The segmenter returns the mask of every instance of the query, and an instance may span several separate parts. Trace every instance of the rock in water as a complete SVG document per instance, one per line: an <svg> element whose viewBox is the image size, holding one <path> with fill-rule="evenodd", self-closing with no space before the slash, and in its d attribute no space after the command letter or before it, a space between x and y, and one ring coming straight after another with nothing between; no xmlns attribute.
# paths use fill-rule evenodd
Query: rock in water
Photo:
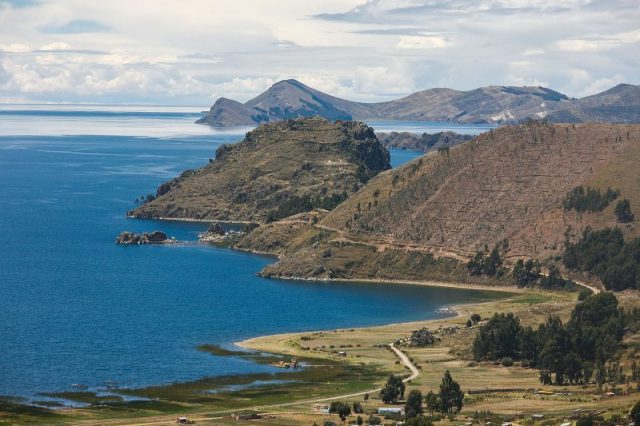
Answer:
<svg viewBox="0 0 640 426"><path fill-rule="evenodd" d="M128 245L137 244L165 244L170 242L173 240L168 239L167 235L160 231L154 231L150 233L137 233L126 231L119 233L115 240L116 244Z"/></svg>

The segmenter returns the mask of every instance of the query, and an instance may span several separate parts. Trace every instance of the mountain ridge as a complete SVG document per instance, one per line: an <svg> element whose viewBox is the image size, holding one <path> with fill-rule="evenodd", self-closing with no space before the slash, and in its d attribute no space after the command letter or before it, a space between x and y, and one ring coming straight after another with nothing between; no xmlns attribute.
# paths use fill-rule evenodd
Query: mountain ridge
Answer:
<svg viewBox="0 0 640 426"><path fill-rule="evenodd" d="M286 119L317 116L330 120L396 120L441 121L472 124L486 123L495 124L516 124L527 119L546 119L552 122L581 122L640 123L640 85L620 84L600 93L579 99L573 99L562 93L540 86L489 86L463 91L446 88L434 88L419 91L392 101L373 103L354 102L324 93L293 79L278 81L264 92L244 103L220 97L210 109L197 123L221 127L230 126L256 125Z"/></svg>

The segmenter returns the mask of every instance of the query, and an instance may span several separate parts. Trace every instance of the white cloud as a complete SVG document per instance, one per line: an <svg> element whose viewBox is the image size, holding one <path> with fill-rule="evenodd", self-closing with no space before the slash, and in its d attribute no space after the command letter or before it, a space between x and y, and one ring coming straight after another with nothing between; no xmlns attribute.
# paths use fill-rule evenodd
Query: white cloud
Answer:
<svg viewBox="0 0 640 426"><path fill-rule="evenodd" d="M48 51L55 50L67 50L71 49L71 47L68 43L60 42L54 42L46 44L41 47L40 46L40 50Z"/></svg>
<svg viewBox="0 0 640 426"><path fill-rule="evenodd" d="M439 36L401 36L399 41L396 46L397 48L402 49L424 49L441 48L445 47L451 43L445 37Z"/></svg>
<svg viewBox="0 0 640 426"><path fill-rule="evenodd" d="M591 94L619 81L639 84L640 54L640 11L635 0L482 0L450 0L438 2L427 0L325 0L319 2L244 0L217 0L214 8L209 0L163 0L161 8L155 0L92 2L81 0L39 1L26 8L0 7L0 65L4 70L0 79L0 95L5 99L29 99L40 101L111 102L146 102L208 105L219 95L246 101L282 78L293 78L334 95L364 101L385 100L429 87L468 89L491 84L540 84L578 97Z"/></svg>
<svg viewBox="0 0 640 426"><path fill-rule="evenodd" d="M14 43L10 44L0 44L0 52L9 53L21 53L30 52L31 50L30 46L26 44L18 43Z"/></svg>

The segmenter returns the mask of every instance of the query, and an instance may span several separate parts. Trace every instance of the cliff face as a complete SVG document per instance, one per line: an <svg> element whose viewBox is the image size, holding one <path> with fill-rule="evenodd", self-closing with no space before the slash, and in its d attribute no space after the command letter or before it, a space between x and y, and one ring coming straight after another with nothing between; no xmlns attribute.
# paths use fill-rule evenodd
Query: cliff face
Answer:
<svg viewBox="0 0 640 426"><path fill-rule="evenodd" d="M331 122L317 118L282 121L261 126L247 134L244 140L236 144L221 146L216 153L216 159L201 169L184 173L179 177L158 187L157 199L130 212L131 216L143 218L169 218L261 222L280 218L316 207L332 208L361 187L367 180L390 167L388 153L377 140L371 128L359 122Z"/></svg>
<svg viewBox="0 0 640 426"><path fill-rule="evenodd" d="M546 259L561 253L565 240L577 238L587 225L595 229L618 226L631 237L640 233L636 223L618 224L614 213L615 201L602 211L578 213L564 210L563 201L572 188L582 185L605 191L608 187L620 190L620 198L629 198L633 212L640 210L640 125L570 124L558 125L530 123L525 125L504 127L481 135L448 151L432 152L401 167L379 175L316 224L309 224L304 231L291 238L295 243L279 251L281 261L266 268L264 274L271 276L285 276L406 278L413 277L446 279L461 270L454 264L447 263L443 259L457 259L463 262L486 245L491 247L504 239L509 241L508 258L527 257Z"/></svg>
<svg viewBox="0 0 640 426"><path fill-rule="evenodd" d="M359 120L382 119L436 121L446 121L462 123L518 123L530 118L546 118L554 122L584 122L591 121L617 123L640 123L640 86L622 84L599 94L580 99L570 99L565 95L544 87L489 86L466 91L439 88L420 91L390 102L370 103L354 102L329 95L309 87L295 80L285 80L277 83L260 95L244 104L224 98L218 100L197 123L218 126L252 125L292 118L318 116L333 120Z"/></svg>

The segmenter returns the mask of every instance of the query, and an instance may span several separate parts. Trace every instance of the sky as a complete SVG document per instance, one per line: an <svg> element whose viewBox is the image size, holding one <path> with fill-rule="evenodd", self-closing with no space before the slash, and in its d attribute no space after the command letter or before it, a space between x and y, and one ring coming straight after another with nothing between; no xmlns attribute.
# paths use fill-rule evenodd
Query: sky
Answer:
<svg viewBox="0 0 640 426"><path fill-rule="evenodd" d="M640 85L640 0L191 0L0 0L0 103L41 102L180 105L207 107L222 96L245 102L280 80L292 77L319 90L354 101L380 101L394 99L416 91L436 87L466 90L489 85L542 85L576 98L595 94L622 82Z"/></svg>

